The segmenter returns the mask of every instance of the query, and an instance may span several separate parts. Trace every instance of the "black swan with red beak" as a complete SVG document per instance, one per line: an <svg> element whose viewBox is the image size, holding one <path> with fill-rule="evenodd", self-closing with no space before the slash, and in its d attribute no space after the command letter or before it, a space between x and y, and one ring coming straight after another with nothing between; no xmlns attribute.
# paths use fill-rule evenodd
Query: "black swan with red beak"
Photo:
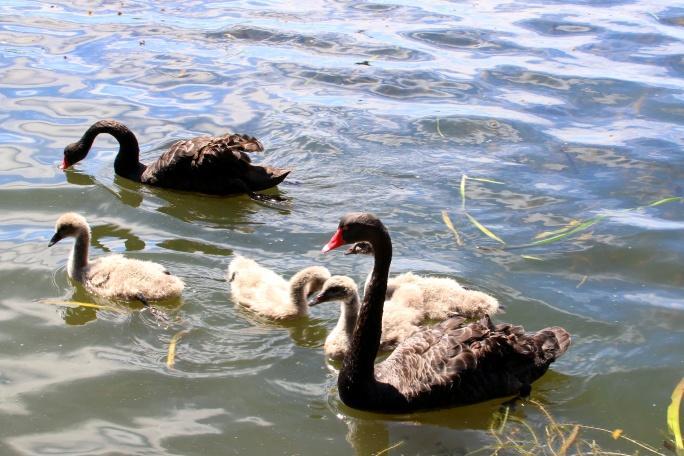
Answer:
<svg viewBox="0 0 684 456"><path fill-rule="evenodd" d="M423 409L470 404L500 397L529 394L532 383L546 372L550 364L567 350L571 341L570 333L559 327L549 327L534 333L525 333L522 327L509 324L493 324L487 315L477 322L466 324L463 317L450 318L432 328L419 330L399 345L386 360L378 364L374 363L380 342L383 308L392 253L392 244L388 231L379 219L368 213L351 213L342 217L336 233L322 249L323 253L346 244L367 240L372 246L375 260L369 284L361 307L349 350L345 357L338 378L338 388L341 399L348 406L359 409L381 412L406 412Z"/></svg>
<svg viewBox="0 0 684 456"><path fill-rule="evenodd" d="M102 133L111 134L119 143L119 150L114 163L114 170L117 175L148 185L174 189L220 195L255 192L277 186L290 173L290 169L253 165L247 152L261 152L264 148L257 139L246 135L236 134L221 136L202 136L176 142L153 163L146 165L139 162L139 148L137 140L132 131L121 123L113 120L102 120L93 124L78 141L65 147L62 169L68 168L86 157L96 137Z"/></svg>

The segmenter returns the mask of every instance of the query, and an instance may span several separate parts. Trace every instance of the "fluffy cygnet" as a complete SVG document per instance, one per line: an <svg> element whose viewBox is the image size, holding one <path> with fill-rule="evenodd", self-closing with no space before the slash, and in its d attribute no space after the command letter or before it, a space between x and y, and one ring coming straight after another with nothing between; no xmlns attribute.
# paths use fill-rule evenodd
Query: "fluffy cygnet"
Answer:
<svg viewBox="0 0 684 456"><path fill-rule="evenodd" d="M328 336L324 344L324 351L328 357L335 359L342 359L348 350L351 342L351 337L358 318L360 303L357 286L352 278L344 276L332 276L326 281L318 295L308 305L313 306L324 302L341 301L340 316L335 327ZM397 288L390 301L385 301L382 323L382 331L380 345L380 350L390 350L420 328L418 324L423 318L420 308L421 290L415 285L408 284Z"/></svg>
<svg viewBox="0 0 684 456"><path fill-rule="evenodd" d="M276 320L280 320L308 315L307 297L321 289L324 282L330 277L330 273L325 267L313 266L305 268L295 274L287 281L279 275L248 258L238 255L231 262L228 268L227 278L231 285L231 294L234 301L265 317Z"/></svg>
<svg viewBox="0 0 684 456"><path fill-rule="evenodd" d="M418 286L423 293L422 308L428 319L442 320L455 314L470 318L480 318L486 315L493 315L501 310L497 299L483 292L465 289L454 279L445 277L423 276L408 272L396 276L389 279L387 285L386 299L390 299L397 288L405 284L413 284ZM346 254L356 254L369 255L373 254L372 246L367 242L358 242L348 249ZM364 295L370 279L370 273L366 280L364 288Z"/></svg>
<svg viewBox="0 0 684 456"><path fill-rule="evenodd" d="M66 213L59 217L56 223L54 235L48 245L49 247L67 237L74 237L75 241L69 259L67 271L70 278L82 284L88 292L111 299L153 301L179 297L184 287L183 280L170 274L162 265L152 262L126 258L121 255L109 255L90 261L88 257L88 251L91 234L89 226L84 217L75 213Z"/></svg>

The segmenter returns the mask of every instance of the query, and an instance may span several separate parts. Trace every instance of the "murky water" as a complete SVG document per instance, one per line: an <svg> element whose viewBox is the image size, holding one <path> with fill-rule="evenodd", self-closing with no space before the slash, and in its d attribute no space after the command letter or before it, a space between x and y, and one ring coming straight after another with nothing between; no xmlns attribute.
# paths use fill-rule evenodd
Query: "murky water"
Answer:
<svg viewBox="0 0 684 456"><path fill-rule="evenodd" d="M558 420L621 429L631 436L659 447L666 431L665 412L671 391L684 372L683 214L681 202L625 212L667 196L684 196L684 10L665 1L543 2L321 2L4 2L0 7L0 205L4 219L0 234L0 454L333 454L368 453L399 444L391 454L461 454L491 443L488 427L499 403L404 416L384 416L351 411L337 400L335 367L327 364L320 348L337 315L336 305L316 307L310 319L277 326L255 317L231 304L223 274L234 252L250 256L288 277L304 265L319 264L362 281L370 265L368 259L318 254L347 210L371 210L390 228L395 247L393 270L444 274L496 295L508 307L504 318L532 329L561 324L574 334L574 346L532 390ZM152 159L178 138L240 130L259 137L267 148L262 161L296 169L277 191L290 202L277 208L242 197L216 198L144 187L113 175L114 140L102 136L88 158L67 173L58 169L62 148L100 118L114 118L128 124L138 136L145 159ZM84 214L93 225L92 255L117 252L162 263L188 283L181 306L167 309L175 321L166 328L144 311L112 312L84 308L66 309L39 303L44 297L96 302L69 282L65 270L68 245L46 248L57 216L70 209ZM504 183L466 182L466 211L511 245L528 243L538 233L603 214L608 218L562 242L516 250L483 250L498 245L475 228L462 212L459 186L462 173ZM189 330L178 344L175 368L165 367L167 348L174 333ZM466 244L459 247L441 219L446 209ZM515 413L541 427L544 420L536 410L525 407Z"/></svg>

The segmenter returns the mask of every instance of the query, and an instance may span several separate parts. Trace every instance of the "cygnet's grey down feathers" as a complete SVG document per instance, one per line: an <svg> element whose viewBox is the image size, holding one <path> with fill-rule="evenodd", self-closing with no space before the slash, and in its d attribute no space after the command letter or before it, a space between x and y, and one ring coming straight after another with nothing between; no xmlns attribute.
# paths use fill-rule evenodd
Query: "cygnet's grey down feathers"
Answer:
<svg viewBox="0 0 684 456"><path fill-rule="evenodd" d="M387 284L386 299L390 299L397 288L404 284L415 284L420 288L423 294L422 299L422 306L428 318L436 320L443 320L452 315L457 314L469 318L480 318L486 315L494 315L501 310L497 299L483 292L465 289L454 279L445 277L423 276L408 272L389 278ZM369 242L357 242L347 250L346 254L373 255L373 249ZM370 277L369 273L364 286L364 295L367 289Z"/></svg>
<svg viewBox="0 0 684 456"><path fill-rule="evenodd" d="M497 299L483 292L465 289L455 280L447 277L421 276L411 272L407 272L394 277L388 281L393 290L403 284L413 284L419 287L422 293L422 305L427 317L436 320L443 320L454 313L469 318L480 318L485 315L493 315L500 311L500 306Z"/></svg>
<svg viewBox="0 0 684 456"><path fill-rule="evenodd" d="M357 285L351 277L335 275L329 278L325 283L311 305L332 301L341 301L340 310L340 316L336 325L325 340L324 347L324 354L333 359L342 359L350 347L350 341L358 316L360 302ZM418 325L423 319L423 314L420 310L421 290L416 286L409 283L398 288L390 300L385 301L382 322L382 328L380 346L380 350L390 350L419 329Z"/></svg>
<svg viewBox="0 0 684 456"><path fill-rule="evenodd" d="M121 255L109 255L92 260L88 260L88 250L90 239L90 229L84 217L74 213L65 213L56 221L55 234L50 242L50 246L67 236L76 238L71 252L67 269L69 277L76 281L81 283L88 292L110 299L156 301L180 296L184 286L183 281L169 273L162 265L152 262L126 258Z"/></svg>
<svg viewBox="0 0 684 456"><path fill-rule="evenodd" d="M238 255L230 262L227 273L227 278L231 285L231 295L234 301L265 317L276 320L281 320L308 315L307 297L311 294L317 292L330 276L329 272L325 267L313 266L305 268L298 272L288 281L272 271L260 265L251 259Z"/></svg>

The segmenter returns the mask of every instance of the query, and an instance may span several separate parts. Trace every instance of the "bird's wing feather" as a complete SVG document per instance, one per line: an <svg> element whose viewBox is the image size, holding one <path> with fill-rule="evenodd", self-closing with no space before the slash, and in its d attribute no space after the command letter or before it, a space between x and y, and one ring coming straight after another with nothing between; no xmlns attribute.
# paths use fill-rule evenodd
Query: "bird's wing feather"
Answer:
<svg viewBox="0 0 684 456"><path fill-rule="evenodd" d="M143 180L151 185L168 186L180 189L203 189L209 193L214 193L211 188L203 188L212 185L225 186L232 179L241 179L249 170L251 161L246 152L259 152L263 150L261 143L255 138L245 135L234 134L216 137L203 136L176 142L153 163L149 165L143 174Z"/></svg>
<svg viewBox="0 0 684 456"><path fill-rule="evenodd" d="M550 329L529 335L519 326L507 324L493 325L488 317L466 325L462 317L449 319L432 328L416 332L403 343L382 363L376 366L376 377L379 381L392 384L401 394L409 398L425 393L436 387L458 385L465 373L476 373L482 385L469 385L468 388L487 388L491 385L499 385L503 382L515 385L536 379L535 372L540 368L545 370L549 363L565 350L559 350L556 334Z"/></svg>

